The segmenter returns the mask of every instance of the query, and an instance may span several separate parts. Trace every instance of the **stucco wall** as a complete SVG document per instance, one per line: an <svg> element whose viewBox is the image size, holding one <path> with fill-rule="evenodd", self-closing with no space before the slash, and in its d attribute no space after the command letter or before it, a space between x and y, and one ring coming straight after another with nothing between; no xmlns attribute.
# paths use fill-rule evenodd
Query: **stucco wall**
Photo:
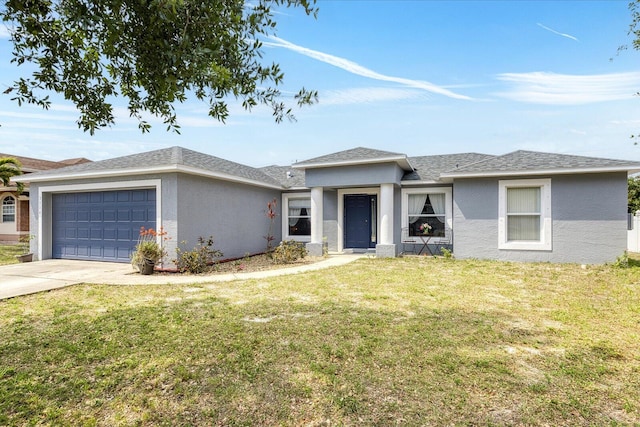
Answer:
<svg viewBox="0 0 640 427"><path fill-rule="evenodd" d="M338 245L338 196L336 190L329 190L325 189L323 193L323 235L326 239L329 251L337 251Z"/></svg>
<svg viewBox="0 0 640 427"><path fill-rule="evenodd" d="M215 242L214 247L222 251L225 258L241 257L248 253L260 253L265 251L267 242L264 236L268 234L269 221L266 215L267 203L275 198L278 202L276 218L273 223L274 246L281 242L281 192L257 187L188 175L180 174L178 178L177 193L177 219L179 224L176 238L177 242L186 241L185 249L191 249L196 245L198 237L206 237L213 235Z"/></svg>
<svg viewBox="0 0 640 427"><path fill-rule="evenodd" d="M306 187L335 187L342 188L356 186L378 185L382 183L390 183L399 184L403 173L402 169L395 163L382 163L378 164L361 165L308 169L305 172L305 183Z"/></svg>
<svg viewBox="0 0 640 427"><path fill-rule="evenodd" d="M523 261L571 262L580 263L601 263L613 261L625 250L627 242L626 221L627 189L627 178L625 173L563 175L551 176L552 236L552 251L498 250L498 179L455 179L453 192L454 204L454 253L457 258L477 258Z"/></svg>

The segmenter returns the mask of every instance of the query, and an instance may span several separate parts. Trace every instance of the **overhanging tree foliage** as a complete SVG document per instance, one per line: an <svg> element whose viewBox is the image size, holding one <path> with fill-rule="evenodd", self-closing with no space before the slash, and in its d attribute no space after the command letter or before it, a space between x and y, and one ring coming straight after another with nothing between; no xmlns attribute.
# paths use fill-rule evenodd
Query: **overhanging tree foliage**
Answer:
<svg viewBox="0 0 640 427"><path fill-rule="evenodd" d="M20 161L14 158L8 157L0 158L0 183L6 187L10 186L10 181L12 177L18 176L22 174L21 166L22 166ZM24 188L22 183L17 183L17 188L18 192L22 192Z"/></svg>
<svg viewBox="0 0 640 427"><path fill-rule="evenodd" d="M275 34L276 24L272 8L277 6L300 7L309 15L317 15L315 0L257 0L247 3L242 0L6 0L0 14L9 28L13 45L13 62L19 65L30 64L37 68L30 76L21 78L5 91L19 104L30 103L50 108L49 93L56 92L73 102L80 112L78 127L93 134L96 129L114 124L112 98L119 95L126 99L131 116L137 118L142 132L149 132L150 124L142 118L144 111L160 117L170 130L179 131L174 104L193 96L208 103L210 117L224 122L229 114L226 100L235 96L247 111L260 104L271 107L276 122L295 119L291 109L282 100L283 96L278 88L282 84L284 75L277 63L263 64L260 38ZM317 100L317 92L302 88L294 97L298 105L311 104Z"/></svg>
<svg viewBox="0 0 640 427"><path fill-rule="evenodd" d="M628 180L628 213L634 213L640 210L640 177L629 177Z"/></svg>

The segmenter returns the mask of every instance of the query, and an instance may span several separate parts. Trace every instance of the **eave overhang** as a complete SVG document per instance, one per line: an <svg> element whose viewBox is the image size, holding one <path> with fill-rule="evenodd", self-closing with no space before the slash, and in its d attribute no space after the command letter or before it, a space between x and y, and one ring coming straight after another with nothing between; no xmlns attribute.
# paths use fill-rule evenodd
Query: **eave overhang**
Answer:
<svg viewBox="0 0 640 427"><path fill-rule="evenodd" d="M277 185L224 173L211 171L179 164L148 167L98 171L90 171L69 173L51 174L33 177L27 176L15 177L13 181L34 183L43 182L69 180L131 176L167 173L182 173L249 185L265 188L280 190L284 190L284 187Z"/></svg>

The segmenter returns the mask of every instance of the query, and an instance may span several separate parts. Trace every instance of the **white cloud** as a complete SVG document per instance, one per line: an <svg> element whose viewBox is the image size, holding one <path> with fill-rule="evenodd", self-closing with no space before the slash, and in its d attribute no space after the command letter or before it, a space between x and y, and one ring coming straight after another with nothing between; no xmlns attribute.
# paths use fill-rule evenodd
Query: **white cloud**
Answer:
<svg viewBox="0 0 640 427"><path fill-rule="evenodd" d="M382 102L394 101L417 98L423 95L418 91L411 89L375 88L352 88L344 90L331 90L323 91L320 101L320 105L343 105Z"/></svg>
<svg viewBox="0 0 640 427"><path fill-rule="evenodd" d="M591 75L570 75L542 72L531 72L529 73L505 73L497 75L497 79L505 82L510 86L506 92L495 93L497 96L522 102L539 104L558 105L577 105L608 101L629 100L640 88L640 72L634 72Z"/></svg>
<svg viewBox="0 0 640 427"><path fill-rule="evenodd" d="M376 80L398 83L407 87L418 89L456 99L467 100L473 100L470 97L456 93L445 88L426 81L409 79L398 77L384 75L376 72L347 59L299 46L277 37L269 37L275 42L264 42L265 46L279 47L291 50L317 60L334 66L340 68L353 74Z"/></svg>
<svg viewBox="0 0 640 427"><path fill-rule="evenodd" d="M571 39L575 41L579 41L578 38L575 37L569 34L559 32L544 25L540 23L537 23L537 25L545 30L546 30L560 36Z"/></svg>

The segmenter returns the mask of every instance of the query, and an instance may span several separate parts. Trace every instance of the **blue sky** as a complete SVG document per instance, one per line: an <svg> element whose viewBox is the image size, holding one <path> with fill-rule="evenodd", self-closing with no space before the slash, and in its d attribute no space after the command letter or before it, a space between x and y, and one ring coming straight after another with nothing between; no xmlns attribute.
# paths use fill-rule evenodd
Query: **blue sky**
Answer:
<svg viewBox="0 0 640 427"><path fill-rule="evenodd" d="M467 152L501 154L520 149L635 160L640 160L640 149L628 137L640 131L640 83L639 52L630 49L616 56L618 46L631 42L627 32L631 18L626 1L374 1L320 0L317 20L295 9L279 9L277 38L265 40L265 59L280 63L285 73L284 94L291 95L303 86L320 91L320 104L295 111L298 122L275 124L269 110L259 108L248 114L232 99L227 124L218 123L207 117L206 105L194 100L178 107L181 135L166 132L160 122L147 134L141 134L121 102L116 110L117 124L92 136L76 128L77 114L71 104L57 98L49 112L33 106L18 107L7 95L0 95L0 152L54 160L81 157L97 160L177 145L253 166L282 165L358 146L405 153L411 156ZM9 63L10 51L6 28L0 27L0 86L7 87L23 70Z"/></svg>

